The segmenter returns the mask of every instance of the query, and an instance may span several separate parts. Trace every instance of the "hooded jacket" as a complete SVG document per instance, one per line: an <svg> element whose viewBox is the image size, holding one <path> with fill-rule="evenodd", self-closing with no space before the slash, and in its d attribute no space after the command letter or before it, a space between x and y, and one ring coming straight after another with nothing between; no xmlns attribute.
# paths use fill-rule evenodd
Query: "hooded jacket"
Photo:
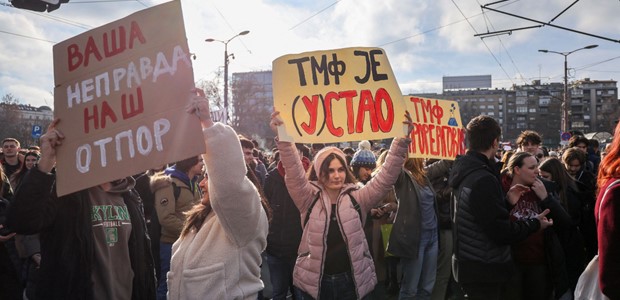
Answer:
<svg viewBox="0 0 620 300"><path fill-rule="evenodd" d="M167 275L168 299L173 300L204 299L239 299L256 300L258 293L264 286L260 278L261 252L265 250L268 230L267 216L262 207L260 196L255 186L246 176L246 168L240 143L234 130L229 126L216 122L212 127L203 130L206 147L204 162L209 171L208 194L212 209L198 230L193 229L185 236L173 244L170 271Z"/></svg>
<svg viewBox="0 0 620 300"><path fill-rule="evenodd" d="M482 283L505 282L510 279L515 270L511 254L511 244L525 239L531 233L537 231L540 227L540 222L536 219L525 220L513 222L509 219L508 203L504 197L499 178L499 173L495 168L495 164L484 155L478 152L469 150L464 156L458 157L450 173L449 183L454 192L452 215L454 243L453 266L455 279L460 283Z"/></svg>
<svg viewBox="0 0 620 300"><path fill-rule="evenodd" d="M368 247L362 225L365 221L370 209L383 199L391 189L398 176L406 155L410 140L405 138L397 138L392 142L387 159L382 170L367 184L361 188L352 183L345 184L341 190L336 203L336 215L343 237L351 263L351 272L358 298L362 298L373 290L377 282L373 260ZM308 223L304 226L293 276L294 284L316 299L320 294L320 284L323 274L324 262L327 249L326 244L329 225L329 217L332 213L332 207L331 202L323 185L308 180L294 144L280 141L277 145L286 171L285 182L290 194L301 214L301 219L305 220L308 213ZM326 156L319 152L316 156L313 167L317 170ZM354 208L350 195L355 198L360 207L361 212L361 222L359 212ZM343 157L343 153L333 152ZM319 198L313 206L318 193ZM307 212L312 204L312 210Z"/></svg>
<svg viewBox="0 0 620 300"><path fill-rule="evenodd" d="M197 188L193 187L194 183L187 178L187 175L183 174L185 178L176 174L181 173L173 169L167 169L166 172L158 173L152 177L150 182L151 190L154 194L155 206L158 218L161 228L161 233L160 242L171 244L177 240L181 232L185 219L184 213L189 210L200 201L200 194ZM179 194L175 197L175 188L179 190Z"/></svg>
<svg viewBox="0 0 620 300"><path fill-rule="evenodd" d="M56 198L55 175L44 173L35 167L28 171L15 195L15 200L9 215L9 223L18 234L31 234L40 233L41 254L42 258L37 289L38 299L93 299L93 289L91 276L94 258L94 240L91 217L92 207L88 189ZM132 293L132 299L154 299L156 284L153 260L150 249L150 244L143 213L141 200L134 189L121 193L132 223L132 228L128 243L131 265L134 275ZM133 182L131 177L126 179Z"/></svg>

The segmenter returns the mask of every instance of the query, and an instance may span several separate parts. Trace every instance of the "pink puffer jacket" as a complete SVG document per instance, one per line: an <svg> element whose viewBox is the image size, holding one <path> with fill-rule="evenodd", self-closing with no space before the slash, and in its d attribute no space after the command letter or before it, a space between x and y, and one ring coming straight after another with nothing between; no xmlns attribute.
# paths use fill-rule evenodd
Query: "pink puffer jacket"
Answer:
<svg viewBox="0 0 620 300"><path fill-rule="evenodd" d="M354 184L346 184L341 191L337 201L337 216L351 261L352 272L358 298L362 298L373 290L377 282L373 260L371 256L362 226L370 209L380 202L391 189L397 178L406 156L410 139L398 138L393 141L388 156L382 170L366 185L360 189ZM289 192L300 212L302 223L306 218L306 213L318 193L321 193L320 199L314 205L304 229L298 252L298 256L294 271L294 285L300 288L313 297L318 298L325 254L327 249L325 248L331 212L331 204L327 193L319 183L309 181L298 156L298 152L293 144L288 142L278 142L281 160L286 170L285 182ZM349 194L353 196L360 206L362 214L362 220L352 204Z"/></svg>

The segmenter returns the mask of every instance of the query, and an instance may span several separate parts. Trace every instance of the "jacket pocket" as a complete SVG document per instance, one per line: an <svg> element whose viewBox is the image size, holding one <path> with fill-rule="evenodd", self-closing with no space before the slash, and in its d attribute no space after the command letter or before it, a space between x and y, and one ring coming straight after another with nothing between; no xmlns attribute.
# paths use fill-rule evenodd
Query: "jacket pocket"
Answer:
<svg viewBox="0 0 620 300"><path fill-rule="evenodd" d="M182 278L182 284L180 288L182 289L182 295L181 299L195 300L210 299L228 299L227 292L225 268L223 263L217 263L204 267L183 270Z"/></svg>

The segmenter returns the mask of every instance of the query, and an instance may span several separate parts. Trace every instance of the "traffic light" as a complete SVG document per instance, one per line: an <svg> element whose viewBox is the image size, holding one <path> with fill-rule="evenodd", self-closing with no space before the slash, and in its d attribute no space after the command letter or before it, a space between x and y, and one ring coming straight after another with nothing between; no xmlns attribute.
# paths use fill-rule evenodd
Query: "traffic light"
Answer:
<svg viewBox="0 0 620 300"><path fill-rule="evenodd" d="M41 12L46 12L44 11L50 12L59 8L62 3L68 3L70 0L10 0L13 7L30 10Z"/></svg>

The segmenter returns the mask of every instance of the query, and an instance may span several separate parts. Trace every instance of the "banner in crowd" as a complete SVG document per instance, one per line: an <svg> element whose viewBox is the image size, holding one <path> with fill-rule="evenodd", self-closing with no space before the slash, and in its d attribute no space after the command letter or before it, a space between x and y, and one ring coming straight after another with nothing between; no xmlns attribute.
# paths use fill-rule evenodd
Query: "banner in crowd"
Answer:
<svg viewBox="0 0 620 300"><path fill-rule="evenodd" d="M57 44L53 46L55 87L54 93L55 117L60 118L58 129L67 137L57 151L57 188L59 196L142 172L146 170L203 153L205 148L199 121L196 116L185 113L191 90L194 86L193 73L186 38L180 1L171 1L141 11L84 33Z"/></svg>
<svg viewBox="0 0 620 300"><path fill-rule="evenodd" d="M384 50L379 48L346 48L287 55L277 58L273 63L273 90L275 110L279 111L284 123L279 129L280 140L308 143L325 143L380 139L401 136L406 132L403 125L405 107L401 93Z"/></svg>
<svg viewBox="0 0 620 300"><path fill-rule="evenodd" d="M459 155L464 154L466 150L465 141L465 127L461 120L458 102L450 100L441 100L410 96L404 97L407 109L410 113L414 124L414 128L410 135L412 140L409 150L409 156L412 157L446 159L453 160Z"/></svg>

